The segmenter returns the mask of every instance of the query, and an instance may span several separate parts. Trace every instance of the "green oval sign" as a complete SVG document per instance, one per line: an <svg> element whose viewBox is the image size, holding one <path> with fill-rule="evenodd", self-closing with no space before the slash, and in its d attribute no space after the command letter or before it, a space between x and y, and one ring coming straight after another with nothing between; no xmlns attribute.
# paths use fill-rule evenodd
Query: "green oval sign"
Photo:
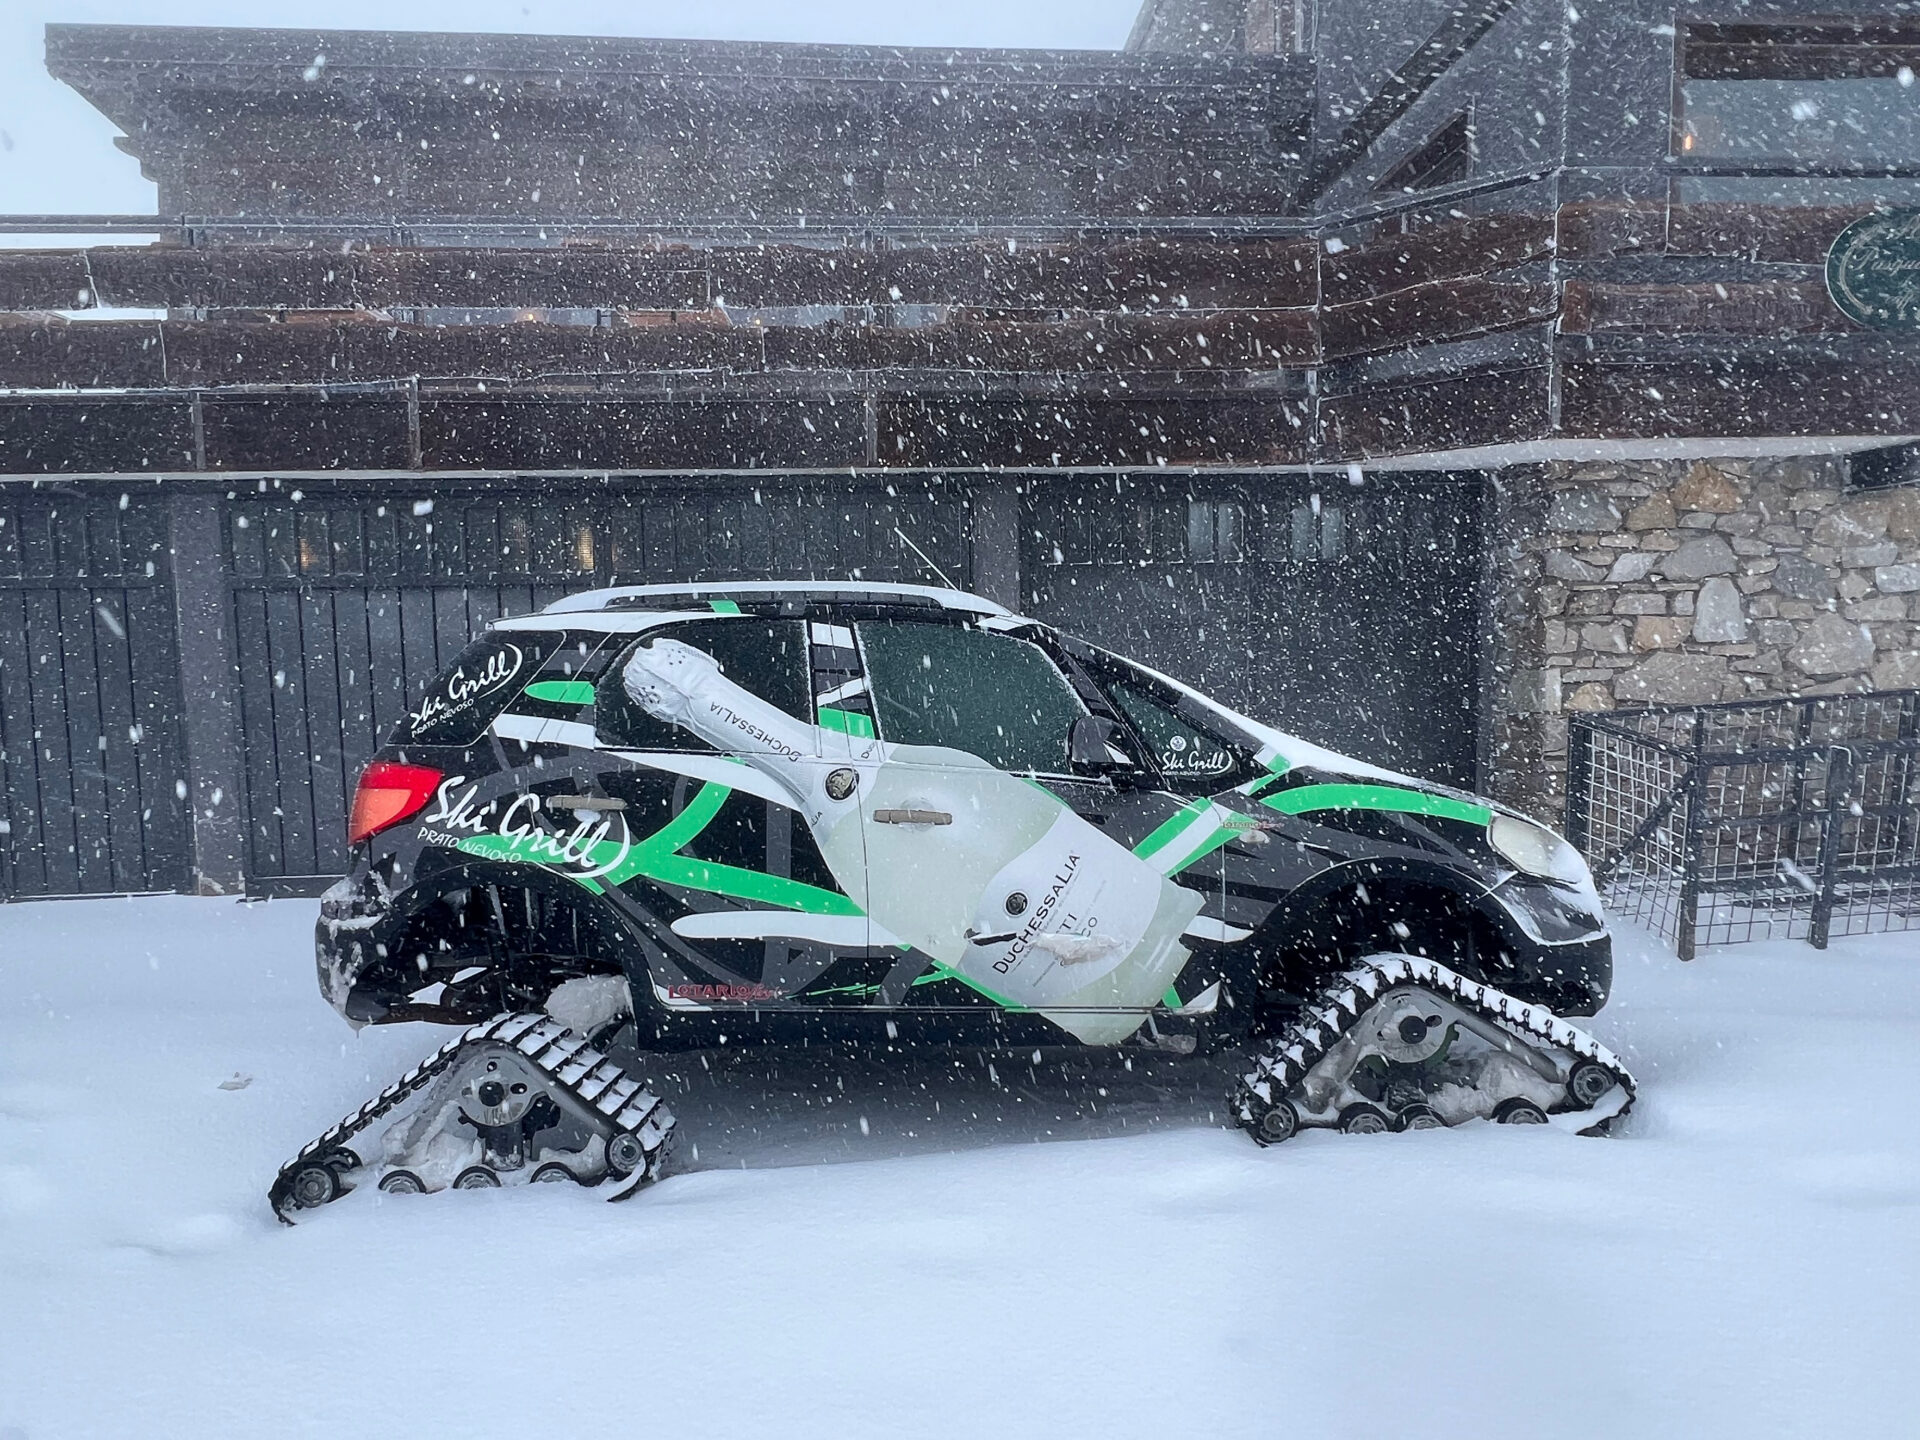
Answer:
<svg viewBox="0 0 1920 1440"><path fill-rule="evenodd" d="M1906 209L1868 215L1848 226L1834 241L1827 256L1826 277L1828 292L1838 308L1857 323L1882 328L1920 328L1920 210Z"/></svg>

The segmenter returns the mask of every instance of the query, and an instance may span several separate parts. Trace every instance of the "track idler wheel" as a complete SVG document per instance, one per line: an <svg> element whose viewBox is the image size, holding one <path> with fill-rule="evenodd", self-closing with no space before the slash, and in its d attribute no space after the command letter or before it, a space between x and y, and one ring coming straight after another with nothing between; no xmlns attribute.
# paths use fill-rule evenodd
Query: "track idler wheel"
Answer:
<svg viewBox="0 0 1920 1440"><path fill-rule="evenodd" d="M1363 1103L1356 1103L1346 1108L1339 1117L1338 1127L1343 1133L1357 1135L1377 1134L1386 1133L1393 1128L1392 1123L1384 1113L1374 1106Z"/></svg>
<svg viewBox="0 0 1920 1440"><path fill-rule="evenodd" d="M287 1186L288 1195L294 1205L301 1209L316 1209L330 1203L340 1195L341 1189L338 1177L334 1170L323 1163L309 1162L298 1169L289 1179Z"/></svg>
<svg viewBox="0 0 1920 1440"><path fill-rule="evenodd" d="M1566 1082L1567 1092L1578 1108L1583 1110L1591 1108L1616 1085L1615 1077L1605 1066L1589 1061L1582 1061L1573 1068Z"/></svg>
<svg viewBox="0 0 1920 1440"><path fill-rule="evenodd" d="M606 1145L606 1157L609 1167L620 1176L630 1175L645 1165L647 1158L645 1149L637 1136L630 1133L622 1133L611 1136Z"/></svg>
<svg viewBox="0 0 1920 1440"><path fill-rule="evenodd" d="M1298 1114L1293 1105L1284 1099L1260 1116L1252 1132L1257 1142L1264 1146L1282 1143L1291 1138L1297 1133L1299 1126Z"/></svg>
<svg viewBox="0 0 1920 1440"><path fill-rule="evenodd" d="M1549 1117L1539 1106L1524 1098L1516 1097L1502 1102L1494 1111L1491 1118L1497 1123L1512 1125L1543 1125L1549 1123Z"/></svg>

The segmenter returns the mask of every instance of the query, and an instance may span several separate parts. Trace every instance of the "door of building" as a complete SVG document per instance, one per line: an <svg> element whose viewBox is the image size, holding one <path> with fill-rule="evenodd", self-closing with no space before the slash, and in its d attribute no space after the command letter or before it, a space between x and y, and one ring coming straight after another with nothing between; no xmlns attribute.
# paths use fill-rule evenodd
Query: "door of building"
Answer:
<svg viewBox="0 0 1920 1440"><path fill-rule="evenodd" d="M1434 780L1471 787L1476 779L1484 597L1483 477L1451 474L1368 476L1357 486L1344 473L1327 476L1076 478L1038 481L1029 491L1023 573L1026 612L1189 683L1254 717L1329 747Z"/></svg>

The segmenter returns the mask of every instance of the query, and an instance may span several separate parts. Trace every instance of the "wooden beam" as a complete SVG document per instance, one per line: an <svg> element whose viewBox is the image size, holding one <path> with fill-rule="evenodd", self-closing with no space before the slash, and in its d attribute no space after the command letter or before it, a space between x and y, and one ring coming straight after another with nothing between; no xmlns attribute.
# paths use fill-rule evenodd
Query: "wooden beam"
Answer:
<svg viewBox="0 0 1920 1440"><path fill-rule="evenodd" d="M992 241L883 250L793 245L623 248L328 250L268 246L180 247L100 247L84 251L0 251L0 309L23 311L101 306L182 309L292 310L426 308L594 308L647 311L703 310L723 300L731 307L950 305L1077 311L1294 308L1313 304L1317 292L1316 243L1306 238L1283 237L1025 244Z"/></svg>
<svg viewBox="0 0 1920 1440"><path fill-rule="evenodd" d="M1554 236L1553 217L1527 214L1494 214L1377 238L1362 246L1326 256L1323 261L1323 299L1328 305L1345 304L1458 277L1491 275L1551 254Z"/></svg>
<svg viewBox="0 0 1920 1440"><path fill-rule="evenodd" d="M1465 278L1438 282L1350 304L1328 307L1322 320L1323 348L1327 360L1421 347L1536 322L1558 313L1557 287L1544 283L1520 284Z"/></svg>
<svg viewBox="0 0 1920 1440"><path fill-rule="evenodd" d="M340 385L442 378L537 384L667 374L869 369L985 372L1256 371L1313 364L1318 355L1313 318L1305 311L1211 311L1172 315L1123 315L1030 323L973 321L921 327L769 327L690 323L603 328L535 323L455 327L404 326L351 318L284 324L176 321L0 320L0 386L114 388Z"/></svg>
<svg viewBox="0 0 1920 1440"><path fill-rule="evenodd" d="M1822 281L1807 281L1670 285L1621 285L1573 281L1564 286L1561 331L1568 334L1637 333L1656 335L1717 334L1740 337L1816 333L1860 332L1861 328L1835 308Z"/></svg>

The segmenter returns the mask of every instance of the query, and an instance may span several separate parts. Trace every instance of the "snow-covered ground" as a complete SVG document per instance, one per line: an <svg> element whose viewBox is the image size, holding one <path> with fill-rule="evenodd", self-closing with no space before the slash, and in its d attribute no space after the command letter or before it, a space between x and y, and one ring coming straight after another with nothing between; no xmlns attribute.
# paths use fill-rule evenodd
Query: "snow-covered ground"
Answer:
<svg viewBox="0 0 1920 1440"><path fill-rule="evenodd" d="M995 1088L978 1057L928 1057L903 1070L741 1054L679 1061L665 1077L698 1165L625 1206L565 1186L410 1198L358 1194L292 1230L274 1223L262 1197L280 1161L436 1043L420 1026L351 1033L317 997L310 960L311 903L155 899L0 906L0 1438L608 1435L837 1437L1908 1436L1917 1432L1910 1376L1920 1339L1920 937L1744 947L1684 965L1626 936L1615 1002L1593 1027L1639 1071L1642 1101L1619 1139L1495 1127L1364 1138L1317 1133L1264 1153L1220 1123L1218 1077L1193 1067L1000 1060Z"/></svg>

